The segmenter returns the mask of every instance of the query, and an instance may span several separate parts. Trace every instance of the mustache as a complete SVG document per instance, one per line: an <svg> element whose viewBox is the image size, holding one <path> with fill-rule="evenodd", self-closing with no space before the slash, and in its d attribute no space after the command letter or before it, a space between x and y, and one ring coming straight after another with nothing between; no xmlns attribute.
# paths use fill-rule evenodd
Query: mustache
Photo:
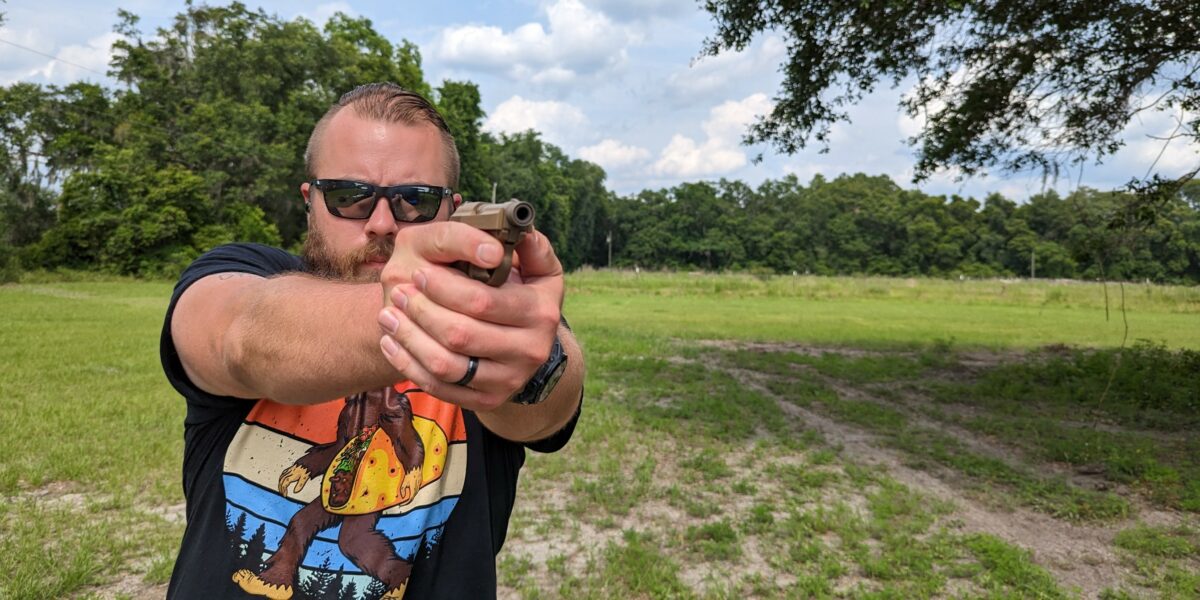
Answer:
<svg viewBox="0 0 1200 600"><path fill-rule="evenodd" d="M362 280L377 280L377 273L371 275L366 279L359 276L358 271L363 264L373 258L390 258L393 251L395 242L390 238L379 238L371 239L362 247L340 253L330 247L320 229L311 229L305 242L302 254L312 273L322 277L350 281Z"/></svg>
<svg viewBox="0 0 1200 600"><path fill-rule="evenodd" d="M356 266L363 263L372 258L379 257L390 258L394 249L394 240L389 238L381 239L376 238L370 241L364 246L350 253L346 260L348 264Z"/></svg>

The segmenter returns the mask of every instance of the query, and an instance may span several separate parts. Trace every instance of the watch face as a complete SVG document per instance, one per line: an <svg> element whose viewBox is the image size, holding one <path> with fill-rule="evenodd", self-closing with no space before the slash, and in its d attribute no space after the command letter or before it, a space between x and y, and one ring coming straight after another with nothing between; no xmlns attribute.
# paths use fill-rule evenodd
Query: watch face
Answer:
<svg viewBox="0 0 1200 600"><path fill-rule="evenodd" d="M568 357L563 351L560 340L556 337L548 360L539 368L530 381L526 384L525 388L513 396L509 401L523 405L531 405L539 403L546 399L556 385L564 372Z"/></svg>
<svg viewBox="0 0 1200 600"><path fill-rule="evenodd" d="M545 384L534 401L534 403L539 403L545 400L550 394L556 386L565 371L567 361L564 358L548 376Z"/></svg>

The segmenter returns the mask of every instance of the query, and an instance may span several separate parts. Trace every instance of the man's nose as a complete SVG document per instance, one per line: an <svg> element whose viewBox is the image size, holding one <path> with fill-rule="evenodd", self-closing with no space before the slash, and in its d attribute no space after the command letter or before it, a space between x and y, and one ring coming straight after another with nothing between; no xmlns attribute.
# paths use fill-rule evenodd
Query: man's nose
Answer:
<svg viewBox="0 0 1200 600"><path fill-rule="evenodd" d="M380 197L376 197L374 206L366 223L365 230L369 237L383 237L394 236L398 230L398 226L391 211L390 204L387 198Z"/></svg>

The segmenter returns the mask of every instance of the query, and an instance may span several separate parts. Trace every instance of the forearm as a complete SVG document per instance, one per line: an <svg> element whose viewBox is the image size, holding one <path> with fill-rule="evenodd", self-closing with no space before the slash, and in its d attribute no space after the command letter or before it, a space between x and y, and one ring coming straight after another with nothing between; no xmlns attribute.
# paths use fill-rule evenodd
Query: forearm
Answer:
<svg viewBox="0 0 1200 600"><path fill-rule="evenodd" d="M586 369L583 352L569 329L560 325L558 335L564 351L568 357L566 370L550 395L541 403L530 406L508 403L491 411L477 413L481 423L498 436L513 441L524 442L544 439L561 429L575 414L581 401Z"/></svg>
<svg viewBox="0 0 1200 600"><path fill-rule="evenodd" d="M298 404L318 403L357 392L392 385L400 376L379 352L379 329L375 318L383 302L378 284L357 284L337 282L301 275L289 275L263 280L245 287L231 303L231 321L221 346L222 358L228 374L238 387L256 397L266 397L283 403Z"/></svg>

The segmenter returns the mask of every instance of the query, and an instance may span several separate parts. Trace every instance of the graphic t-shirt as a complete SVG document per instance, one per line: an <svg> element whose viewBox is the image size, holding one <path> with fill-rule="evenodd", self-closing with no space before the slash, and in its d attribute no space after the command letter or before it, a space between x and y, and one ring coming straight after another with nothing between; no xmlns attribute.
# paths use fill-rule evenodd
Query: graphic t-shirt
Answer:
<svg viewBox="0 0 1200 600"><path fill-rule="evenodd" d="M573 431L575 420L546 440L529 444L512 443L489 432L473 413L430 396L409 382L308 406L214 396L197 388L186 376L170 334L171 318L178 298L189 285L210 274L240 272L266 277L305 269L297 256L258 244L232 244L215 249L193 262L176 285L161 336L161 358L167 377L187 401L183 478L188 523L168 591L168 598L310 598L314 599L483 598L496 596L495 557L504 541L526 447L548 453L563 447Z"/></svg>

